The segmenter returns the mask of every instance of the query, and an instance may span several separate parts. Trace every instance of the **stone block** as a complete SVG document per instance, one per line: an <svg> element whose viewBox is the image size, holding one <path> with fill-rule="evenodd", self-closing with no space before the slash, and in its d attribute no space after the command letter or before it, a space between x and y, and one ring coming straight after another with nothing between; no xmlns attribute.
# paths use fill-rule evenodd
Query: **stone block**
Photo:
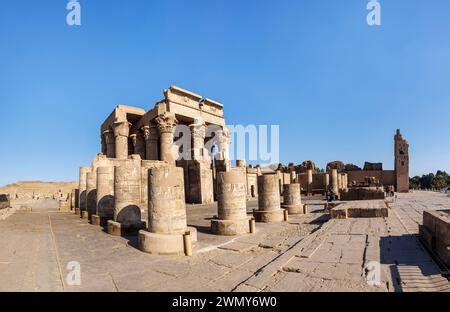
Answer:
<svg viewBox="0 0 450 312"><path fill-rule="evenodd" d="M347 209L343 208L336 208L331 210L331 218L334 219L346 219L348 218Z"/></svg>

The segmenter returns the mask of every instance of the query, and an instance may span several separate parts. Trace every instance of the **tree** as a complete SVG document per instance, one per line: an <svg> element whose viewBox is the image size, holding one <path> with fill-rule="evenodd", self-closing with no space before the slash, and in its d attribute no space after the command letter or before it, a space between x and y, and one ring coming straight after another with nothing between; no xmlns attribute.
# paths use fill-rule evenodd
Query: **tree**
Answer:
<svg viewBox="0 0 450 312"><path fill-rule="evenodd" d="M450 186L450 177L448 173L444 171L438 170L435 174L431 173L420 176L422 177L416 176L410 179L410 189L432 189L441 190L445 188Z"/></svg>
<svg viewBox="0 0 450 312"><path fill-rule="evenodd" d="M414 176L416 177L410 178L410 182L409 182L411 190L412 189L420 189L421 187L420 179L422 179L418 176Z"/></svg>
<svg viewBox="0 0 450 312"><path fill-rule="evenodd" d="M447 179L445 176L441 175L438 175L434 177L432 181L432 188L437 190L441 190L447 187Z"/></svg>
<svg viewBox="0 0 450 312"><path fill-rule="evenodd" d="M432 187L432 182L435 176L433 173L428 173L430 174L424 175L420 178L420 184L422 189L431 189Z"/></svg>

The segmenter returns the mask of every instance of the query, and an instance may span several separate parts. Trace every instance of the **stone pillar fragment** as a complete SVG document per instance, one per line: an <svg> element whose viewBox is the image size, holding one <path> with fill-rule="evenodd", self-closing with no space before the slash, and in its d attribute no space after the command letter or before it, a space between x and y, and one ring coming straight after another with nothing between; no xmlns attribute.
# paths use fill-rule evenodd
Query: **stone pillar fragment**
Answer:
<svg viewBox="0 0 450 312"><path fill-rule="evenodd" d="M115 235L136 234L138 230L144 227L144 226L141 220L141 210L139 206L140 200L140 166L124 164L115 168L114 171L114 221L110 220L108 222L108 233Z"/></svg>
<svg viewBox="0 0 450 312"><path fill-rule="evenodd" d="M323 177L324 179L323 185L324 187L324 194L325 196L327 192L330 184L330 175L327 173L325 173Z"/></svg>
<svg viewBox="0 0 450 312"><path fill-rule="evenodd" d="M313 182L313 172L310 168L307 172L307 190L308 196L312 196L312 192L313 192L312 188Z"/></svg>
<svg viewBox="0 0 450 312"><path fill-rule="evenodd" d="M114 125L115 148L115 158L121 159L125 159L128 158L128 141L130 126L131 125L129 122L125 121L126 122L115 122Z"/></svg>
<svg viewBox="0 0 450 312"><path fill-rule="evenodd" d="M295 171L291 171L290 174L290 183L299 183L299 181L297 181L297 173Z"/></svg>
<svg viewBox="0 0 450 312"><path fill-rule="evenodd" d="M246 183L246 172L242 170L233 170L228 172L219 172L217 176L218 218L211 220L211 231L215 234L232 236L249 233L249 218L246 211L247 194Z"/></svg>
<svg viewBox="0 0 450 312"><path fill-rule="evenodd" d="M80 167L79 176L79 200L80 216L83 211L86 211L86 206L87 208L86 201L86 187L87 173L91 171L91 167Z"/></svg>
<svg viewBox="0 0 450 312"><path fill-rule="evenodd" d="M227 171L231 170L231 164L229 156L229 154L230 136L228 128L224 126L223 129L216 131L215 134L217 137L216 141L218 149L218 152L216 156L216 166L218 171Z"/></svg>
<svg viewBox="0 0 450 312"><path fill-rule="evenodd" d="M343 186L344 192L348 192L348 174L346 173L344 174L343 175Z"/></svg>
<svg viewBox="0 0 450 312"><path fill-rule="evenodd" d="M254 210L253 213L256 221L261 222L282 222L284 219L284 212L281 208L280 198L279 181L278 174L265 174L258 177L258 210Z"/></svg>
<svg viewBox="0 0 450 312"><path fill-rule="evenodd" d="M200 160L198 161L206 160L210 161L210 157L208 152L205 148L205 146L206 124L200 119L196 119L193 124L189 126L191 133L192 142L191 155L191 160Z"/></svg>
<svg viewBox="0 0 450 312"><path fill-rule="evenodd" d="M97 167L97 211L96 215L100 218L100 225L105 226L108 220L114 220L114 166L108 166L106 167Z"/></svg>
<svg viewBox="0 0 450 312"><path fill-rule="evenodd" d="M300 184L296 183L293 183L289 184L284 184L283 195L283 203L282 207L286 209L287 209L289 214L302 214L304 213L304 209L303 205L301 201L301 197Z"/></svg>
<svg viewBox="0 0 450 312"><path fill-rule="evenodd" d="M176 158L173 151L173 147L174 143L173 138L175 126L177 125L177 121L174 114L166 112L161 114L155 119L158 129L160 137L160 157L162 161L165 161L174 166Z"/></svg>
<svg viewBox="0 0 450 312"><path fill-rule="evenodd" d="M91 168L91 171L87 173L86 186L86 202L87 206L88 218L89 222L91 220L91 216L96 214L96 209L97 195L96 190L97 178L97 174L95 170Z"/></svg>
<svg viewBox="0 0 450 312"><path fill-rule="evenodd" d="M338 177L338 173L337 169L333 169L332 172L331 178L332 188L333 193L337 196L339 196L339 190Z"/></svg>
<svg viewBox="0 0 450 312"><path fill-rule="evenodd" d="M143 251L154 254L184 254L184 249L183 237L188 231L195 243L197 235L195 229L187 227L183 172L182 168L167 165L160 167L150 169L148 175L148 231L143 230L139 231L139 248Z"/></svg>
<svg viewBox="0 0 450 312"><path fill-rule="evenodd" d="M246 167L246 163L245 160L236 160L236 167L240 168L244 168Z"/></svg>

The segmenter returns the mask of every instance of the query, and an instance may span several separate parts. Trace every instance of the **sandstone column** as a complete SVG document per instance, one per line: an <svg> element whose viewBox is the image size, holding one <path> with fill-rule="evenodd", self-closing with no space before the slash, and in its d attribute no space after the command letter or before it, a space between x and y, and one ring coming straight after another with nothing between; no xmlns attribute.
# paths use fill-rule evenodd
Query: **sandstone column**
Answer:
<svg viewBox="0 0 450 312"><path fill-rule="evenodd" d="M307 190L308 196L311 196L313 191L312 189L313 181L313 172L310 168L307 172Z"/></svg>
<svg viewBox="0 0 450 312"><path fill-rule="evenodd" d="M139 206L140 200L140 167L134 164L124 164L114 169L114 221L110 220L107 222L108 228L108 233L118 236L124 234L136 234L139 229L143 228L143 224L141 220L141 210Z"/></svg>
<svg viewBox="0 0 450 312"><path fill-rule="evenodd" d="M173 150L173 135L174 129L177 124L177 121L174 114L166 112L161 114L155 119L158 129L160 137L160 157L162 161L166 161L171 165L175 165L175 161L176 159Z"/></svg>
<svg viewBox="0 0 450 312"><path fill-rule="evenodd" d="M145 126L140 129L143 133L145 141L146 151L145 155L146 154L144 159L151 160L159 160L159 136L157 126L150 122L150 126Z"/></svg>
<svg viewBox="0 0 450 312"><path fill-rule="evenodd" d="M256 221L261 222L280 222L284 221L284 211L281 209L279 184L278 173L272 174L265 174L258 177L258 210L254 210L253 213Z"/></svg>
<svg viewBox="0 0 450 312"><path fill-rule="evenodd" d="M115 156L115 142L114 135L113 131L109 130L107 130L103 132L103 135L105 139L106 147L106 156L109 158L114 158Z"/></svg>
<svg viewBox="0 0 450 312"><path fill-rule="evenodd" d="M133 149L133 153L138 155L142 158L140 159L145 159L146 155L146 148L144 138L140 133L135 133L131 135L130 134L131 141L132 139Z"/></svg>
<svg viewBox="0 0 450 312"><path fill-rule="evenodd" d="M303 204L301 203L301 199L300 184L296 183L292 183L290 184L284 184L283 188L283 203L282 207L286 209L287 209L289 214L303 214L304 212Z"/></svg>
<svg viewBox="0 0 450 312"><path fill-rule="evenodd" d="M343 188L344 192L348 192L348 175L349 174L345 173L343 175Z"/></svg>
<svg viewBox="0 0 450 312"><path fill-rule="evenodd" d="M218 152L216 156L217 161L216 162L216 166L218 171L229 171L231 168L231 163L229 158L229 154L230 136L228 128L225 125L222 130L219 130L214 133L217 137L216 144L217 142Z"/></svg>
<svg viewBox="0 0 450 312"><path fill-rule="evenodd" d="M79 176L79 199L80 217L84 210L85 212L86 210L87 205L86 202L86 187L87 173L91 171L91 167L80 167Z"/></svg>
<svg viewBox="0 0 450 312"><path fill-rule="evenodd" d="M246 172L242 170L234 170L226 172L219 172L217 176L217 187L218 209L218 218L211 220L211 231L215 234L231 236L249 233L249 217L247 217L246 206L247 198L246 181Z"/></svg>
<svg viewBox="0 0 450 312"><path fill-rule="evenodd" d="M115 148L115 158L124 159L128 158L128 140L130 127L130 123L126 121L122 122L115 122L114 125Z"/></svg>
<svg viewBox="0 0 450 312"><path fill-rule="evenodd" d="M148 175L148 231L143 230L139 231L139 248L143 251L154 254L184 254L183 236L189 231L193 241L196 241L196 229L187 227L186 212L184 189L183 168L166 165L164 166L150 169Z"/></svg>
<svg viewBox="0 0 450 312"><path fill-rule="evenodd" d="M330 182L330 175L328 173L324 173L324 177L323 175L324 181L323 183L324 187L324 195L326 195L326 193L327 193Z"/></svg>
<svg viewBox="0 0 450 312"><path fill-rule="evenodd" d="M192 145L191 150L192 148L191 159L194 160L202 160L207 159L209 155L208 156L205 152L205 147L204 143L206 132L206 124L200 119L196 119L193 124L189 125L189 126L191 133L192 141Z"/></svg>
<svg viewBox="0 0 450 312"><path fill-rule="evenodd" d="M86 186L86 199L88 216L88 220L91 221L91 216L96 214L96 204L97 198L96 189L97 179L97 175L96 171L93 169L91 171L87 173Z"/></svg>
<svg viewBox="0 0 450 312"><path fill-rule="evenodd" d="M338 173L337 169L333 169L332 172L332 177L331 175L332 183L332 189L333 193L337 196L339 196L339 192L338 177Z"/></svg>
<svg viewBox="0 0 450 312"><path fill-rule="evenodd" d="M290 182L293 183L299 183L299 181L297 181L297 175L296 171L291 171L290 174Z"/></svg>
<svg viewBox="0 0 450 312"><path fill-rule="evenodd" d="M96 214L99 218L99 225L106 226L108 220L114 220L114 166L107 166L105 167L98 167L97 170L97 214Z"/></svg>

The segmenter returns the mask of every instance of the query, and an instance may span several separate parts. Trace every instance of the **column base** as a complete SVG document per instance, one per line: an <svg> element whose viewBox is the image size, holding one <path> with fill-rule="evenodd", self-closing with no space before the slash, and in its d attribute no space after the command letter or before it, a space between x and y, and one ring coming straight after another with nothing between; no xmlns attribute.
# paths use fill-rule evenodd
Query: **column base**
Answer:
<svg viewBox="0 0 450 312"><path fill-rule="evenodd" d="M229 220L211 219L211 233L218 235L233 236L237 235L246 234L250 232L250 218L247 218L239 220Z"/></svg>
<svg viewBox="0 0 450 312"><path fill-rule="evenodd" d="M91 216L91 224L94 225L100 226L100 216L94 214L92 215Z"/></svg>
<svg viewBox="0 0 450 312"><path fill-rule="evenodd" d="M284 212L283 208L278 210L270 211L266 211L254 210L253 212L256 222L271 223L283 222L284 220Z"/></svg>
<svg viewBox="0 0 450 312"><path fill-rule="evenodd" d="M100 220L100 224L98 224L102 227L107 227L107 225L108 221L113 220L114 217L112 216L99 216Z"/></svg>
<svg viewBox="0 0 450 312"><path fill-rule="evenodd" d="M143 230L139 230L139 249L144 252L152 254L165 255L185 255L183 234L169 234L153 233ZM191 226L186 229L190 232L191 238L191 242L193 243L197 242L197 230Z"/></svg>
<svg viewBox="0 0 450 312"><path fill-rule="evenodd" d="M88 219L89 216L88 211L82 211L81 214L81 218L84 219Z"/></svg>
<svg viewBox="0 0 450 312"><path fill-rule="evenodd" d="M306 214L309 212L308 205L304 204L303 207L303 213Z"/></svg>
<svg viewBox="0 0 450 312"><path fill-rule="evenodd" d="M300 205L302 204L298 205L282 205L282 208L287 209L290 216L291 215L300 214L304 214L304 205Z"/></svg>
<svg viewBox="0 0 450 312"><path fill-rule="evenodd" d="M80 216L80 208L75 208L74 210L74 214Z"/></svg>
<svg viewBox="0 0 450 312"><path fill-rule="evenodd" d="M143 229L146 229L146 222L143 221L139 224L132 224L126 225L112 220L108 220L107 223L107 233L114 236L127 236L138 235L138 232Z"/></svg>

